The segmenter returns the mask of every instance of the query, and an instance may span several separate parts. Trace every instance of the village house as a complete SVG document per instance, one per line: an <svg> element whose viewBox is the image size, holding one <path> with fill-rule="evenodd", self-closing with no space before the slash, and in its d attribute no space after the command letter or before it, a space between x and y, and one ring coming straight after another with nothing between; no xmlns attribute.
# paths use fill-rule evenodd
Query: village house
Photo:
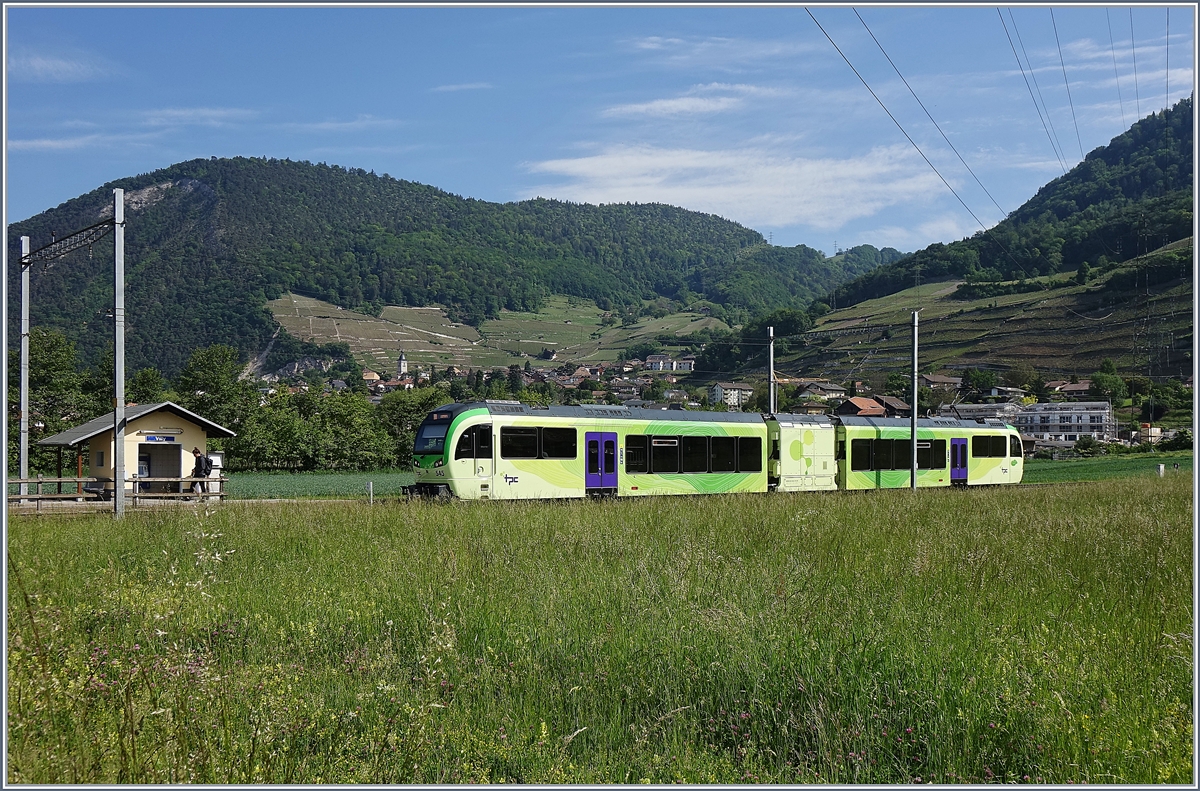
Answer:
<svg viewBox="0 0 1200 791"><path fill-rule="evenodd" d="M875 395L870 398L876 402L884 408L887 417L900 418L904 418L911 417L912 411L910 405L898 398L884 395Z"/></svg>
<svg viewBox="0 0 1200 791"><path fill-rule="evenodd" d="M879 417L886 417L886 409L874 399L860 396L845 399L834 411L834 414L848 416Z"/></svg>
<svg viewBox="0 0 1200 791"><path fill-rule="evenodd" d="M920 378L923 385L933 390L958 390L962 385L962 378L930 374L922 374Z"/></svg>
<svg viewBox="0 0 1200 791"><path fill-rule="evenodd" d="M802 398L824 400L846 398L847 392L845 388L827 381L810 381L798 390L797 395Z"/></svg>
<svg viewBox="0 0 1200 791"><path fill-rule="evenodd" d="M671 371L676 370L676 363L669 355L661 354L653 354L646 357L646 369L654 371Z"/></svg>

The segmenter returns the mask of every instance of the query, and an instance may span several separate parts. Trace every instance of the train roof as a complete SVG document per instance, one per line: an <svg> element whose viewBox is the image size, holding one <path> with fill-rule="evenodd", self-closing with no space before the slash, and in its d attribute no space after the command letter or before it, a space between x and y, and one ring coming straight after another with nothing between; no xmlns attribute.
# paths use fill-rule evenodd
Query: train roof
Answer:
<svg viewBox="0 0 1200 791"><path fill-rule="evenodd" d="M965 420L947 417L917 418L918 428L954 428L969 429L990 428L1012 428L1007 423L997 419ZM905 418L865 417L857 416L839 416L838 420L845 426L867 426L879 428L909 428L912 420Z"/></svg>
<svg viewBox="0 0 1200 791"><path fill-rule="evenodd" d="M635 420L692 421L730 423L764 423L763 415L756 413L647 409L610 405L593 404L574 406L534 407L515 401L489 400L464 404L452 404L439 407L434 412L452 412L456 414L469 409L484 408L494 415L518 415L578 418L611 418Z"/></svg>
<svg viewBox="0 0 1200 791"><path fill-rule="evenodd" d="M577 418L602 418L653 421L657 420L666 421L763 424L767 418L759 413L700 411L669 409L646 409L612 405L594 404L571 406L534 407L517 401L501 400L486 400L477 402L448 404L439 407L432 411L447 419L471 409L486 409L491 415L517 415ZM906 418L787 414L773 415L779 423L786 426L828 426L835 425L883 428L908 428L911 420ZM918 419L918 428L977 429L981 428L1012 429L1011 425L995 418L968 420L942 416Z"/></svg>

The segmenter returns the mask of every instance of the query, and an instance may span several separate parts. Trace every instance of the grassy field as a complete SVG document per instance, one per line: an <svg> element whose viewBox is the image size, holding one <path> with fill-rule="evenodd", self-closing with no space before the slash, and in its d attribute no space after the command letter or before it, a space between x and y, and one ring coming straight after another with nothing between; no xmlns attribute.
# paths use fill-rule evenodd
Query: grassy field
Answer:
<svg viewBox="0 0 1200 791"><path fill-rule="evenodd" d="M231 503L219 508L135 513L116 524L107 516L12 518L9 531L8 668L8 782L123 782L904 782L1190 782L1192 778L1192 477L1182 475L1065 487L789 496L723 496L636 501L506 504Z"/></svg>
<svg viewBox="0 0 1200 791"><path fill-rule="evenodd" d="M1175 452L1142 453L1114 456L1102 456L1090 458L1055 460L1026 460L1023 483L1052 483L1078 481L1093 481L1123 478L1143 478L1157 475L1157 465L1166 464L1166 475L1185 475L1190 477L1193 467L1193 453L1189 451L1173 451ZM1175 462L1181 466L1179 472L1173 469Z"/></svg>
<svg viewBox="0 0 1200 791"><path fill-rule="evenodd" d="M231 499L327 498L365 498L367 482L372 482L375 497L396 496L401 495L401 487L412 484L416 477L410 472L387 470L359 473L333 472L273 473L238 472L231 475L226 490Z"/></svg>

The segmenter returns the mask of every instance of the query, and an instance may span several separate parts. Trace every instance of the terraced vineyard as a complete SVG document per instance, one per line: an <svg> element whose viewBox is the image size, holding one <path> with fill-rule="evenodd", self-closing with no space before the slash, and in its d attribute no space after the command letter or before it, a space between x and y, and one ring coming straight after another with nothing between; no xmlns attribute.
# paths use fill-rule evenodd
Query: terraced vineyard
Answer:
<svg viewBox="0 0 1200 791"><path fill-rule="evenodd" d="M878 370L905 370L909 364L911 311L921 310L920 342L921 368L928 371L976 364L1003 367L1025 361L1039 370L1086 375L1097 369L1103 358L1112 358L1120 371L1145 372L1149 360L1156 375L1187 376L1191 371L1193 281L1189 278L1126 290L1106 288L1109 279L1132 273L1140 263L1135 261L1094 279L1087 284L968 300L953 297L962 280L930 283L826 314L794 355L776 359L781 368L830 377L838 381ZM1170 246L1191 250L1191 239ZM1060 273L1054 277L1060 281L1074 273Z"/></svg>
<svg viewBox="0 0 1200 791"><path fill-rule="evenodd" d="M440 307L385 307L378 318L346 310L326 302L297 294L287 294L267 304L278 322L295 337L320 343L339 341L348 343L359 362L382 372L394 372L401 350L411 363L464 366L471 368L505 366L537 355L544 349L556 350L560 359L578 362L613 360L628 346L665 334L684 335L705 327L728 328L721 320L688 311L659 318L647 318L628 327L602 325L605 314L592 301L562 296L550 297L539 313L500 312L500 318L485 322L479 331L471 326L452 322Z"/></svg>

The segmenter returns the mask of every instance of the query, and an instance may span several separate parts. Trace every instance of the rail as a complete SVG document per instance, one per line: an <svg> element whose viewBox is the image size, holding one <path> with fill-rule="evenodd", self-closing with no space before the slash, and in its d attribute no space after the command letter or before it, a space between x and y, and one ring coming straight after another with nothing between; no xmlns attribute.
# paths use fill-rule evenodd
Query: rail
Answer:
<svg viewBox="0 0 1200 791"><path fill-rule="evenodd" d="M34 478L8 480L7 500L9 504L32 502L39 511L43 502L66 501L77 501L82 502L107 500L111 498L113 480L91 477L45 477L40 475ZM140 477L134 476L126 483L132 485L132 491L126 493L136 507L143 500L189 500L195 498L221 500L227 496L225 485L229 479L223 476L211 478L175 477ZM206 491L202 493L192 491L192 485L198 482L206 484ZM23 495L18 489L24 484L27 490ZM54 491L47 491L47 487L53 487Z"/></svg>

